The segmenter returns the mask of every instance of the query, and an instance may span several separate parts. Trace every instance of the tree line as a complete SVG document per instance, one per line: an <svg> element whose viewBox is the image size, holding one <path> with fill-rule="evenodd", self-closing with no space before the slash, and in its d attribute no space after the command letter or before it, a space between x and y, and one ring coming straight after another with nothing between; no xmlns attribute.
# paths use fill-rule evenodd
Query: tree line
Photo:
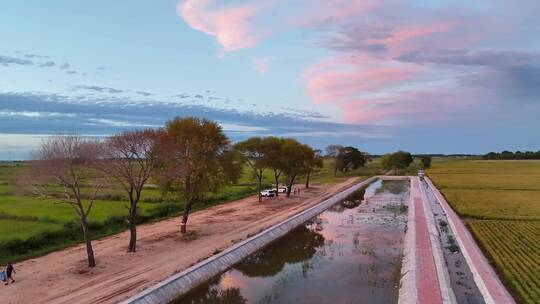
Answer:
<svg viewBox="0 0 540 304"><path fill-rule="evenodd" d="M540 159L540 151L535 152L533 151L528 151L524 152L518 151L514 152L510 151L503 151L501 152L490 152L484 155L483 158L485 160L523 160Z"/></svg>
<svg viewBox="0 0 540 304"><path fill-rule="evenodd" d="M194 205L203 201L208 192L216 192L223 186L236 183L242 174L244 163L251 169L258 182L259 201L262 201L261 193L263 173L268 170L273 173L276 191L278 193L280 179L285 179L287 187L286 196L290 196L292 185L301 176L306 178L306 187L309 187L310 176L324 166L321 152L291 138L265 137L253 137L233 145L217 122L193 117L182 118L178 117L167 122L163 128L128 131L110 136L103 140L71 136L51 136L43 142L33 158L23 179L26 185L34 194L53 199L58 203L71 206L80 224L86 246L88 267L96 266L89 227L89 217L98 195L111 179L117 182L127 197L126 210L126 221L129 227L128 251L136 253L138 211L143 191L152 178L163 189L177 194L185 201L179 231L186 234L189 215ZM351 161L350 153L357 153L348 150L343 155L343 164L352 168L359 164ZM343 172L349 169L340 167Z"/></svg>

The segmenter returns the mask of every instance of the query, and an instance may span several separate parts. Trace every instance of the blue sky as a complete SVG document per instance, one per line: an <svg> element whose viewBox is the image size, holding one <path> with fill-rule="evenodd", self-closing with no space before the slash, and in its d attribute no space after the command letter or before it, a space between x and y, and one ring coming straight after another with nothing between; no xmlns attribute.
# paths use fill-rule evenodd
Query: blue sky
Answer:
<svg viewBox="0 0 540 304"><path fill-rule="evenodd" d="M483 153L493 150L540 150L540 50L538 13L540 6L537 1L479 1L472 5L464 1L410 1L278 0L241 1L184 0L179 1L15 1L1 4L0 17L0 159L24 159L45 135L61 133L76 133L93 136L103 136L126 129L159 126L174 116L198 115L217 120L234 141L255 135L293 136L320 149L330 143L353 145L372 154L404 149L417 153Z"/></svg>

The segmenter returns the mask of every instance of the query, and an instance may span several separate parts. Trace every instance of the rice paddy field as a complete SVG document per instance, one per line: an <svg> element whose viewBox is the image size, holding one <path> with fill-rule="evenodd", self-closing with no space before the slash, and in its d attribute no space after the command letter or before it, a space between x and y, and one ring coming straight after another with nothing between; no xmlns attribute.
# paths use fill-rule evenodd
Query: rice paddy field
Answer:
<svg viewBox="0 0 540 304"><path fill-rule="evenodd" d="M505 161L501 160L492 161L453 159L441 159L433 160L432 168L427 171L429 175L448 200L456 212L463 218L479 244L506 284L520 302L527 303L540 303L540 161L534 160Z"/></svg>
<svg viewBox="0 0 540 304"><path fill-rule="evenodd" d="M82 235L76 221L77 217L70 206L56 203L53 199L44 199L32 196L20 189L16 181L27 165L23 162L0 162L0 265L9 260L15 261L39 255L81 242ZM90 216L91 228L94 238L106 236L126 229L124 218L126 211L125 205L127 200L119 186L111 181L106 189L101 192L99 198L94 204ZM143 192L139 213L145 221L156 220L177 215L181 213L183 206L182 198L166 196L162 194L156 185L150 184ZM197 204L194 211L206 208L218 204L256 194L256 182L247 166L244 171L244 175L236 185L224 187L217 193L208 193L206 201ZM329 183L338 182L351 176L379 174L381 169L379 161L375 160L365 167L350 173L346 176L340 175L334 178L331 161L326 161L323 168L312 176L312 182L321 183ZM267 170L264 182L267 186L274 182L271 172Z"/></svg>

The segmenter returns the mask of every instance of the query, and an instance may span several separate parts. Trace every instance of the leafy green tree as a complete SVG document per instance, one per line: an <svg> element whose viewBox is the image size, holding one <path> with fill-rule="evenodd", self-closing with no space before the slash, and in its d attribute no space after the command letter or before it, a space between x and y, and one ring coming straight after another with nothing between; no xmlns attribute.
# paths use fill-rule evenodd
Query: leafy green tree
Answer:
<svg viewBox="0 0 540 304"><path fill-rule="evenodd" d="M186 234L189 213L194 204L203 200L206 193L212 191L216 191L223 185L235 182L240 176L242 171L240 162L237 157L237 153L233 151L228 139L218 124L210 120L191 117L183 118L177 117L167 122L165 129L166 134L163 138L164 143L161 148L165 150L167 163L171 171L167 174L168 178L177 181L185 198L185 205L182 218L181 232Z"/></svg>
<svg viewBox="0 0 540 304"><path fill-rule="evenodd" d="M285 173L287 180L287 191L286 195L289 197L294 182L297 177L303 175L307 175L311 169L307 160L314 158L315 153L313 149L307 145L301 144L293 138L284 139L283 150L283 165L284 163L283 172Z"/></svg>
<svg viewBox="0 0 540 304"><path fill-rule="evenodd" d="M258 181L258 198L259 202L262 202L262 197L261 193L262 189L262 182L264 171L269 167L268 160L268 142L264 139L260 137L252 137L239 143L234 144L234 149L238 151L242 155L242 160L250 167L256 177Z"/></svg>
<svg viewBox="0 0 540 304"><path fill-rule="evenodd" d="M422 165L423 168L429 168L431 165L432 160L431 156L427 155L423 155L422 157L421 155L420 161Z"/></svg>
<svg viewBox="0 0 540 304"><path fill-rule="evenodd" d="M390 154L384 154L381 160L384 169L391 170L391 169L395 170L396 175L399 169L403 169L408 167L413 161L412 155L408 152L402 151L401 150Z"/></svg>
<svg viewBox="0 0 540 304"><path fill-rule="evenodd" d="M279 179L283 172L285 166L284 157L284 153L283 149L285 141L283 138L279 138L270 136L263 139L263 141L265 144L266 154L265 152L266 163L273 172L276 192L276 196L280 195L279 194Z"/></svg>
<svg viewBox="0 0 540 304"><path fill-rule="evenodd" d="M338 154L336 163L338 170L342 172L342 173L346 173L352 170L354 170L365 166L367 160L365 154L354 147L349 146L347 147L342 147Z"/></svg>

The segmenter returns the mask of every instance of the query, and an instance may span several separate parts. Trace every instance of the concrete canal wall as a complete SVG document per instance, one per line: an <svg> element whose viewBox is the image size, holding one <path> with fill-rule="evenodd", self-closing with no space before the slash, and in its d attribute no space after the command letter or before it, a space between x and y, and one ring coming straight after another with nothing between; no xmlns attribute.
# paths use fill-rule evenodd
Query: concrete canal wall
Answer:
<svg viewBox="0 0 540 304"><path fill-rule="evenodd" d="M374 176L363 181L300 213L288 219L265 230L258 234L232 246L222 252L200 262L195 265L132 297L122 302L124 304L147 304L168 303L192 289L226 270L246 257L273 241L283 236L295 228L321 213L357 190L368 185L380 178L387 179L395 179L393 178Z"/></svg>

